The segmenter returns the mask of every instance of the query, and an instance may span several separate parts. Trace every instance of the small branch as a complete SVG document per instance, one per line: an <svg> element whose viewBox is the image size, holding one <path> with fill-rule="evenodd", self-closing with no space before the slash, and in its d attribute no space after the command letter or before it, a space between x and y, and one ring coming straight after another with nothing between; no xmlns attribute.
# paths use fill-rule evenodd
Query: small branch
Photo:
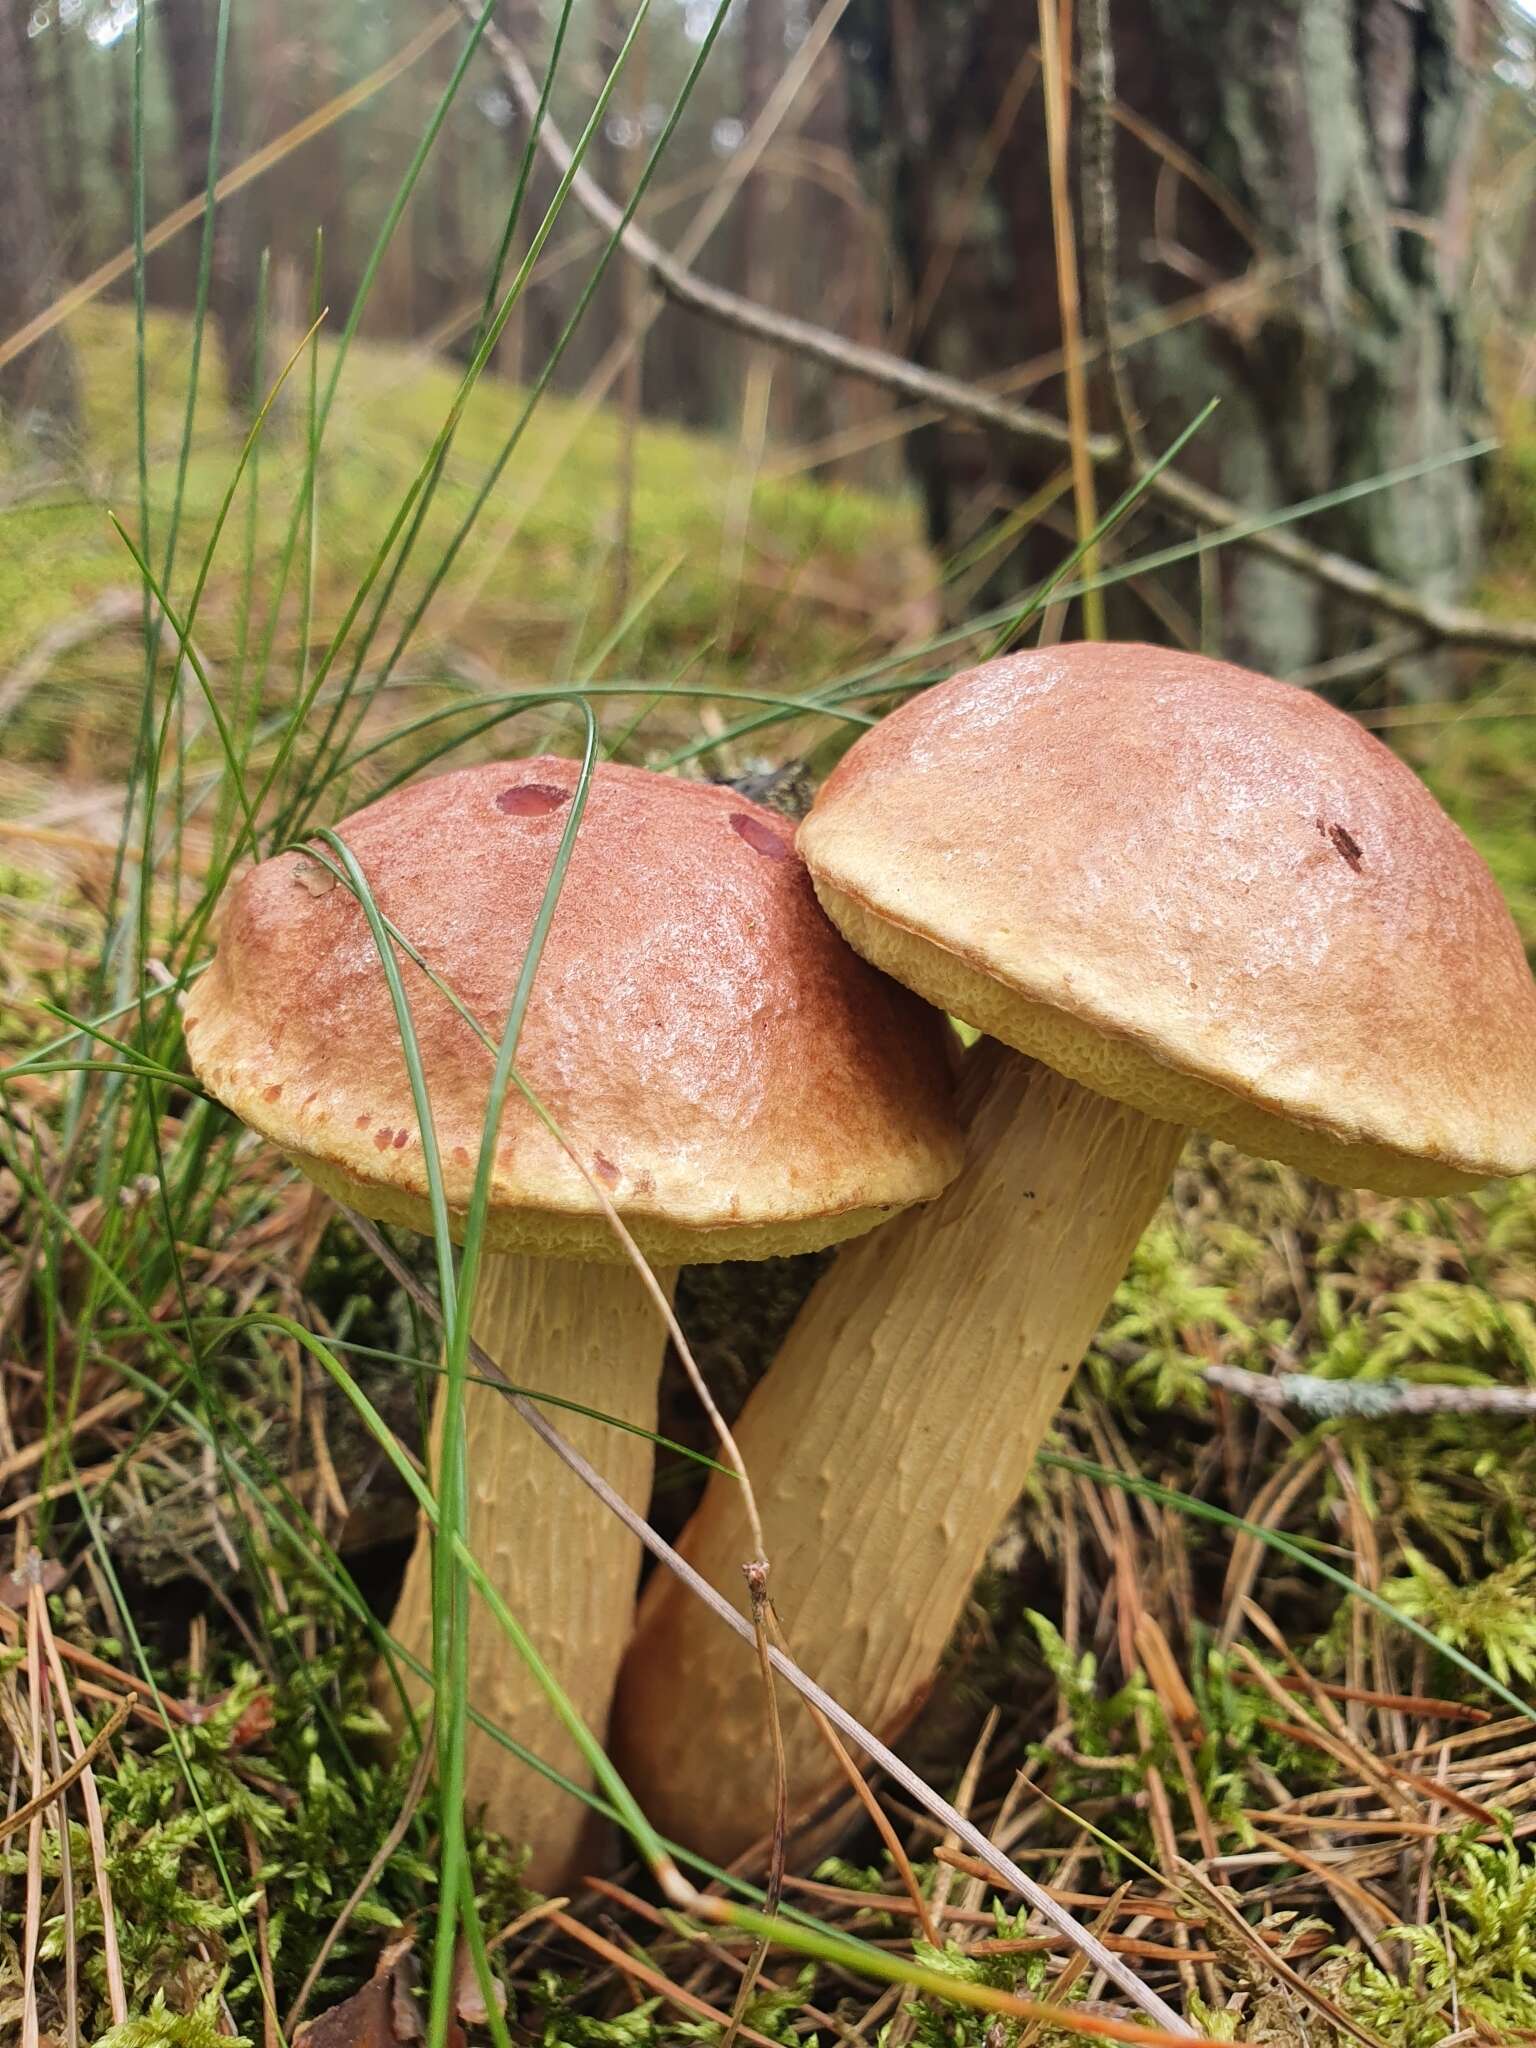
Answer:
<svg viewBox="0 0 1536 2048"><path fill-rule="evenodd" d="M1317 1419L1364 1418L1453 1414L1509 1414L1536 1418L1536 1388L1419 1383L1396 1379L1380 1381L1336 1380L1296 1373L1269 1375L1227 1365L1210 1365L1203 1374L1207 1382L1269 1408L1294 1408Z"/></svg>
<svg viewBox="0 0 1536 2048"><path fill-rule="evenodd" d="M992 396L972 385L757 305L748 298L703 281L633 222L619 234L621 248L675 302L730 329L962 420L1068 456L1074 439L1065 423L1044 412ZM1262 523L1273 514L1258 515L1167 468L1147 480L1146 493L1201 528L1233 529L1229 542L1261 552L1371 611L1414 627L1431 643L1451 643L1488 652L1536 654L1536 621L1507 621L1473 609L1429 599L1354 560L1311 543L1295 532ZM534 76L511 40L491 22L483 38L525 114L531 119L540 98ZM570 194L597 225L610 235L620 228L621 210L585 169L575 170ZM1123 463L1126 454L1119 436L1090 433L1080 444L1095 467ZM547 114L539 130L539 143L563 175L574 159L570 146ZM456 0L468 20L479 18L472 0Z"/></svg>
<svg viewBox="0 0 1536 2048"><path fill-rule="evenodd" d="M1398 661L1420 653L1426 644L1422 633L1407 627L1387 634L1367 647L1340 655L1288 676L1287 680L1307 689L1336 688L1369 682Z"/></svg>

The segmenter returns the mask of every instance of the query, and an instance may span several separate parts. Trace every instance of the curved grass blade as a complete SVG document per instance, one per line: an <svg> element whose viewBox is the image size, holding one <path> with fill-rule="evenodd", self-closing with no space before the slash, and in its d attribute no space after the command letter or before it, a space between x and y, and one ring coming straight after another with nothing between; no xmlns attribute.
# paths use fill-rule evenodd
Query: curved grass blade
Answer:
<svg viewBox="0 0 1536 2048"><path fill-rule="evenodd" d="M459 1270L455 1275L448 1213L429 1095L394 944L356 859L337 834L327 830L315 836L335 854L367 918L391 995L422 1143L445 1323L446 1376L441 1395L440 1482L441 1528L433 1559L433 1667L440 1794L443 1808L439 1920L435 1938L429 2032L432 2048L446 2041L454 1982L456 1934L467 1867L463 1817L467 1726L467 1551L463 1541L466 1494L463 1439L463 1395L468 1349L468 1317L482 1252L497 1138L522 1022L581 823L599 746L595 716L586 705L587 749L560 841L521 967L496 1059L470 1204L464 1222ZM535 1678L547 1690L542 1662L529 1661ZM476 1939L472 1912L464 1920L466 1938ZM526 1656L520 1630L515 1645Z"/></svg>
<svg viewBox="0 0 1536 2048"><path fill-rule="evenodd" d="M1095 582L1104 589L1221 549L1260 532L1270 531L1488 454L1498 444L1484 440L1410 464L1193 538L1100 573ZM890 673L971 641L981 632L1003 625L1017 610L1016 603L997 607L931 637L922 647L888 654L845 677L821 686L803 700L806 711L819 711L846 698L920 690L950 671L942 667L904 679L882 682ZM770 713L738 723L672 752L658 766L675 768L782 721ZM1087 582L1074 582L1053 593L1063 602L1083 596Z"/></svg>
<svg viewBox="0 0 1536 2048"><path fill-rule="evenodd" d="M736 1478L735 1472L710 1456L636 1423L555 1394L502 1379L497 1379L466 1369L465 1384L509 1391L540 1405L560 1409L650 1442L655 1446L685 1458L710 1471ZM335 1350L410 1370L442 1375L444 1368L440 1363L333 1336L328 1340ZM203 1319L208 1326L229 1331L244 1326L245 1318Z"/></svg>

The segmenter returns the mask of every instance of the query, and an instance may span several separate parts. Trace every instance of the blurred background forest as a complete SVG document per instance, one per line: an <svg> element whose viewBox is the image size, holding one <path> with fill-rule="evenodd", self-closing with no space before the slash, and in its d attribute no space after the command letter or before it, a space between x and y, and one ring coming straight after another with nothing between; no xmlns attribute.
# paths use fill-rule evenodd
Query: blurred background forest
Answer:
<svg viewBox="0 0 1536 2048"><path fill-rule="evenodd" d="M200 970L230 873L434 763L580 744L568 691L586 692L613 756L800 794L867 714L1007 643L1108 633L1218 652L1327 692L1401 752L1476 842L1536 951L1536 12L1494 0L351 0L0 0L0 1543L0 1772L0 2036L74 2041L165 1999L157 2029L112 2041L189 2048L348 1999L370 1977L385 1930L431 1930L444 1818L428 1776L381 1748L368 1677L417 1513L384 1448L417 1447L434 1329L324 1201L190 1085L174 1001ZM1135 1857L1162 1882L1125 1905L1125 1949L1205 2027L1281 2044L1536 2037L1536 1428L1536 1188L1529 1179L1436 1205L1341 1192L1197 1141L1109 1313L1034 1485L990 1562L912 1754L1110 1924ZM681 1942L651 1900L611 1889L532 1929L508 1845L473 1830L474 1881L523 2037L609 2048L718 2037L749 1951ZM782 2048L812 2035L972 2048L1065 2037L874 1991L776 1956L748 2031ZM976 1950L938 1958L966 1984L1087 1992L1065 1950L977 1878L933 1863L934 1835L892 1802L926 1883ZM679 1316L728 1412L767 1364L811 1271L781 1263L682 1277ZM906 1952L903 1887L869 1828L798 1888L805 1908ZM49 1684L102 1746L26 1836L7 1833L45 1769L26 1728ZM1283 1374L1342 1383L1315 1412L1257 1405L1254 1381ZM110 1864L124 1942L119 1982L100 1966L94 1884ZM1249 1945L1184 1883L1193 1858L1240 1891ZM677 1533L698 1475L672 1457L655 1494L655 1526ZM1261 2028L1280 1944L1316 1986ZM676 1369L664 1428L698 1448L709 1439ZM376 1413L323 1379L325 1346L352 1359ZM18 1662L28 1641L57 1636L69 1682ZM582 184L560 199L561 147L591 128ZM99 1778L104 1815L87 1841L77 1801Z"/></svg>
<svg viewBox="0 0 1536 2048"><path fill-rule="evenodd" d="M1131 421L1140 450L1162 450L1212 397L1222 406L1181 467L1237 505L1260 514L1466 448L1494 423L1518 430L1535 377L1523 333L1536 283L1532 135L1532 31L1522 11L1479 0L1376 0L1355 7L1084 0L1051 57L1064 82L1055 142L1037 10L998 0L738 0L640 210L643 224L708 283L1065 418L1063 282L1094 425ZM460 53L462 16L405 0L233 7L223 34L218 0L159 0L149 10L141 134L133 121L136 10L126 0L10 0L0 27L0 115L10 142L0 243L0 304L13 331L129 246L138 147L148 227L190 213L148 260L149 306L189 315L199 295L201 200L212 159L220 177L272 160L219 207L209 297L226 389L248 405L322 301L334 326L353 301L392 193ZM727 436L753 478L812 477L888 494L914 485L951 618L1039 577L1073 528L1072 481L1063 454L935 415L791 350L768 350L656 295L633 265L611 264L553 374L554 388L641 417ZM362 336L461 362L470 353L530 117L489 49L454 103L369 291ZM1196 568L1137 581L1112 607L1118 631L1205 642L1290 675L1373 644L1381 618L1267 556L1233 549ZM1308 526L1312 538L1428 599L1462 598L1483 568L1493 471L1466 461L1332 507ZM662 0L649 14L587 164L607 193L625 199L711 16L696 0ZM125 357L91 348L101 328L65 321L19 354L0 349L0 396L21 435L82 458L90 394ZM602 238L574 206L559 219L493 359L496 377L526 381L546 363L583 288ZM582 0L550 103L556 125L577 128L630 25L623 0ZM541 75L552 23L537 0L499 0L492 19ZM1447 671L1400 622L1381 651L1406 689L1443 686ZM608 535L631 516L632 472L616 449L613 481L589 500L592 527ZM539 157L517 238L524 247L555 187L557 170ZM1150 514L1137 531L1142 553L1188 526ZM121 305L129 289L122 264L92 303Z"/></svg>

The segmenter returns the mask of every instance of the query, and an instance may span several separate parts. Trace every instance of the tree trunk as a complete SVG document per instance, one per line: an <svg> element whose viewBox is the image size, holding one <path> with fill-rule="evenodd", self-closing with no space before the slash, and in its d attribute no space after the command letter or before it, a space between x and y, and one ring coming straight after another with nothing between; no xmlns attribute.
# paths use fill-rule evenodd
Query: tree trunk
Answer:
<svg viewBox="0 0 1536 2048"><path fill-rule="evenodd" d="M281 298L285 310L299 300L299 264L306 293L312 244L304 231L304 202L309 192L322 191L325 169L307 154L313 143L294 160L268 171L221 207L216 243L212 309L218 327L231 403L253 413L264 396L274 335L281 338L276 302ZM228 51L228 75L239 85L239 109L226 103L225 135L239 134L241 155L274 138L298 118L296 69L299 59L283 0L266 0L238 24L239 43ZM268 304L263 318L261 277L263 253L270 257ZM194 145L189 141L183 156L184 176L193 176ZM178 6L215 10L211 0L178 0ZM306 84L320 98L312 77ZM202 190L202 174L192 189Z"/></svg>
<svg viewBox="0 0 1536 2048"><path fill-rule="evenodd" d="M183 201L202 196L206 191L209 150L212 137L212 99L217 39L217 0L162 0L163 31L160 37L175 122L178 197ZM195 301L202 237L196 229L185 232L173 245L173 262L178 272L174 288L180 302L190 308Z"/></svg>
<svg viewBox="0 0 1536 2048"><path fill-rule="evenodd" d="M425 186L409 216L416 285L418 331L429 333L452 315L475 283L466 257L462 190L463 126L469 92L457 100L437 139ZM429 59L435 91L446 87L460 50L456 38L446 38L437 44Z"/></svg>
<svg viewBox="0 0 1536 2048"><path fill-rule="evenodd" d="M1480 112L1473 46L1479 0L1142 0L1108 0L1115 97L1137 127L1115 126L1109 178L1115 273L1105 290L1103 235L1079 236L1085 291L1134 329L1214 291L1199 313L1125 346L1123 386L1155 454L1214 396L1222 403L1180 465L1251 509L1271 509L1457 448L1477 433L1477 370L1458 296L1465 241L1465 185ZM856 0L843 25L852 67L855 145L887 211L917 318L906 343L918 360L976 379L1052 354L1062 343L1051 275L1052 220L1039 87L1029 88L1036 13L1009 0ZM1170 617L1199 614L1224 653L1286 674L1368 640L1369 622L1272 562L1228 550L1213 582L1159 579L1176 604L1155 617L1133 595L1116 601L1113 629L1167 637ZM1464 464L1316 517L1313 536L1428 595L1457 596L1476 564L1479 476ZM938 426L909 442L935 543L945 551L970 539L966 516L980 505L1005 513L1047 482L1055 461L970 432ZM994 573L987 597L1018 592L1060 559L1066 542L1039 521ZM1130 543L1135 553L1176 536L1142 513ZM1120 427L1106 378L1094 386L1094 424ZM1061 410L1059 378L1019 384L1020 394ZM1074 140L1093 114L1073 95Z"/></svg>
<svg viewBox="0 0 1536 2048"><path fill-rule="evenodd" d="M563 325L564 314L557 284L529 279L503 332L495 360L498 373L514 381L531 381L543 367ZM558 179L542 149L536 151L521 212L501 278L500 294L510 288L557 187ZM546 43L538 0L499 0L496 20L539 76L547 60ZM506 182L496 187L494 211L498 235L521 169L530 129L527 120L509 102L504 131L507 154Z"/></svg>
<svg viewBox="0 0 1536 2048"><path fill-rule="evenodd" d="M34 117L31 71L22 12L0 5L0 132L5 138L7 173L5 199L0 208L0 326L7 335L48 306L58 289L57 252L50 217L43 155ZM72 427L78 412L73 354L62 330L57 329L0 371L0 415L47 439Z"/></svg>

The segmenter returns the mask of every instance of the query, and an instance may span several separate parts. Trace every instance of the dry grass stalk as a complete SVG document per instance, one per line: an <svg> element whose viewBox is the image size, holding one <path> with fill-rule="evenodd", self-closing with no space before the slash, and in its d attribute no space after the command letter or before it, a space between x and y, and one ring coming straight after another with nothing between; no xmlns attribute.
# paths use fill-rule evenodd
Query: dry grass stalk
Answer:
<svg viewBox="0 0 1536 2048"><path fill-rule="evenodd" d="M551 1924L679 2009L724 2028L731 2024L728 2014L676 1985L661 1972L593 1931L564 1911L552 1911L545 1916ZM737 2028L739 2038L755 2043L757 2048L780 2048L769 2037L743 2025Z"/></svg>
<svg viewBox="0 0 1536 2048"><path fill-rule="evenodd" d="M1062 327L1066 395L1078 542L1084 549L1081 567L1082 578L1090 582L1099 572L1099 552L1088 541L1098 523L1093 465L1088 447L1089 419L1087 389L1082 360L1081 305L1068 165L1070 138L1070 101L1065 84L1065 49L1071 33L1063 28L1063 0L1038 0L1040 44L1058 300ZM1092 590L1083 599L1084 636L1096 639L1104 637L1103 592Z"/></svg>
<svg viewBox="0 0 1536 2048"><path fill-rule="evenodd" d="M80 1782L102 1922L103 1959L114 2025L125 2022L129 2014L109 1872L109 1861L100 1800L86 1747L82 1740L57 1643L49 1618L41 1580L42 1560L33 1553L33 1576L28 1613L30 1657L32 1631L36 1631L47 1666L58 1714L62 1718L71 1754L81 1769Z"/></svg>
<svg viewBox="0 0 1536 2048"><path fill-rule="evenodd" d="M0 1819L0 1842L24 1824L30 1824L36 1813L56 1801L62 1801L65 1794L85 1773L100 1753L114 1737L129 1715L131 1703L122 1699L107 1721L69 1766L58 1769L50 1783L24 1805Z"/></svg>

